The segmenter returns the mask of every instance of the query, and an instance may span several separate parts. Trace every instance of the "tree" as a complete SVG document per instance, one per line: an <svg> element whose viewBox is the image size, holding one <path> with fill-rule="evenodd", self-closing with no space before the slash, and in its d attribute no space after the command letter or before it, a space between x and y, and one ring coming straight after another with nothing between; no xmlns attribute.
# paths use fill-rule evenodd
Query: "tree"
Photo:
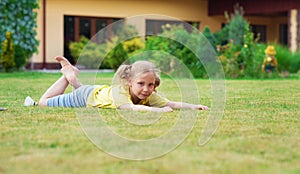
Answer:
<svg viewBox="0 0 300 174"><path fill-rule="evenodd" d="M216 44L215 37L211 32L210 28L207 26L205 26L202 33L214 48L215 48Z"/></svg>
<svg viewBox="0 0 300 174"><path fill-rule="evenodd" d="M249 25L247 21L243 18L244 12L243 8L237 4L234 7L234 14L233 12L229 18L228 14L225 14L226 17L229 22L228 27L228 41L232 40L234 45L238 45L242 46L244 43L244 36L246 32L245 29L246 28L248 24Z"/></svg>
<svg viewBox="0 0 300 174"><path fill-rule="evenodd" d="M6 39L5 33L8 31L12 32L13 39L14 45L18 45L20 48L17 49L23 49L27 58L29 58L33 53L37 52L37 47L39 43L37 39L35 38L37 34L35 30L37 26L36 21L37 14L36 9L39 8L37 0L1 0L0 3L0 44ZM0 54L3 50L0 47Z"/></svg>

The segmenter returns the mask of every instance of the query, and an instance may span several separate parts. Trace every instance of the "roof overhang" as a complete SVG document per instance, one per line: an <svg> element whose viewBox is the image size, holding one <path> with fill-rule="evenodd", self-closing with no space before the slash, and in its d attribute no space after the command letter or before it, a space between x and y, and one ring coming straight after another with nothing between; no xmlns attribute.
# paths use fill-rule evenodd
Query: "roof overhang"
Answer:
<svg viewBox="0 0 300 174"><path fill-rule="evenodd" d="M225 10L229 13L233 12L234 6L238 3L244 9L245 15L277 15L281 16L286 15L289 10L294 9L300 9L300 0L225 0L227 1L221 0L208 0L208 15L211 16L224 15Z"/></svg>

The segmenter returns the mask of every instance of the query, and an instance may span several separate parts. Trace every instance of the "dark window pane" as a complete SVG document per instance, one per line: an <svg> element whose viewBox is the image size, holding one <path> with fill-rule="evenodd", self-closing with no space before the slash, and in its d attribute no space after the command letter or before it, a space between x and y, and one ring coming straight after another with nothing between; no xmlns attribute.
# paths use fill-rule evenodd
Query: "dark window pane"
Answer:
<svg viewBox="0 0 300 174"><path fill-rule="evenodd" d="M221 28L223 29L227 24L228 23L221 23Z"/></svg>
<svg viewBox="0 0 300 174"><path fill-rule="evenodd" d="M259 41L262 42L266 42L266 26L264 25L251 25L251 29L254 34L255 39L256 38L259 37Z"/></svg>
<svg viewBox="0 0 300 174"><path fill-rule="evenodd" d="M79 24L79 34L80 36L84 36L88 38L92 37L91 36L90 27L90 23L91 23L90 19L87 19L81 18Z"/></svg>
<svg viewBox="0 0 300 174"><path fill-rule="evenodd" d="M189 22L177 21L159 20L146 20L146 35L156 35L162 33L162 26L169 25L183 25L184 28L189 32L190 32L194 29L191 27L195 27L197 30L199 27L199 22Z"/></svg>
<svg viewBox="0 0 300 174"><path fill-rule="evenodd" d="M122 27L123 23L123 21L118 21L121 19L112 19L112 21L110 22L114 23L112 27L112 30L113 34L117 34L118 30ZM115 23L116 22L118 23Z"/></svg>
<svg viewBox="0 0 300 174"><path fill-rule="evenodd" d="M287 45L288 43L288 25L286 24L280 24L279 32L279 36L280 44Z"/></svg>
<svg viewBox="0 0 300 174"><path fill-rule="evenodd" d="M99 43L103 43L105 41L106 37L106 30L108 29L104 28L108 25L107 23L107 19L97 19L96 22L96 31L97 33L96 38L96 42ZM102 31L100 30L105 29ZM102 32L99 32L100 31Z"/></svg>
<svg viewBox="0 0 300 174"><path fill-rule="evenodd" d="M75 40L74 35L74 16L64 16L64 56L68 58L71 63L74 64L74 62L73 58L70 53L69 46L70 42Z"/></svg>
<svg viewBox="0 0 300 174"><path fill-rule="evenodd" d="M64 16L64 53L65 57L69 58L72 63L73 59L71 55L70 56L69 43L72 41L78 41L80 37L80 36L84 36L89 39L91 39L92 35L97 34L97 36L92 40L98 43L104 43L112 34L116 34L117 32L116 31L119 27L115 25L112 27L108 27L109 24L111 24L116 21L120 20L120 18L107 18L91 17L69 16ZM105 29L105 31L101 32L101 36L98 32L102 29Z"/></svg>
<svg viewBox="0 0 300 174"><path fill-rule="evenodd" d="M97 19L96 22L96 32L100 32L99 31L107 26L107 20L105 19Z"/></svg>

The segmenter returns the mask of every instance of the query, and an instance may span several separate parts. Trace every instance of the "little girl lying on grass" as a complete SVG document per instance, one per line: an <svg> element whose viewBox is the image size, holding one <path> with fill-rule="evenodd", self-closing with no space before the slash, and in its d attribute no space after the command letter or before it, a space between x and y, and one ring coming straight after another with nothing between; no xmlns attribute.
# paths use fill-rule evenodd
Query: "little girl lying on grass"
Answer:
<svg viewBox="0 0 300 174"><path fill-rule="evenodd" d="M71 65L67 59L61 56L57 56L55 59L62 65L61 71L63 74L43 95L38 102L34 102L29 96L25 98L24 106L30 106L34 105L37 106L60 107L88 107L109 108L126 109L143 111L166 112L171 112L175 108L183 108L197 110L208 110L208 106L171 101L157 94L155 90L160 84L159 70L150 62L146 61L137 61L131 65L121 65L116 72L117 77L119 78L120 84L111 86L103 85L82 85L76 76L79 74L79 70L75 67ZM70 85L75 89L72 93L63 94L68 85Z"/></svg>

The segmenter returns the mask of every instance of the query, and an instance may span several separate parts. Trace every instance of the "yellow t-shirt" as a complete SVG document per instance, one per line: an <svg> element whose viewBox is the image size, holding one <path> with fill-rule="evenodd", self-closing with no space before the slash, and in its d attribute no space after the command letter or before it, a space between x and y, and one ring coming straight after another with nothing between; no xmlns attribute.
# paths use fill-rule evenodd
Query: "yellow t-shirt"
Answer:
<svg viewBox="0 0 300 174"><path fill-rule="evenodd" d="M124 89L123 87L119 85L113 86L102 85L97 87L92 91L87 100L87 107L109 108L117 108L122 105L125 104L133 104L132 100L131 102L131 97L129 93L129 90ZM166 104L170 101L155 92L153 92L149 97L144 100L142 100L138 103L141 105L145 105L155 107L161 107L166 106Z"/></svg>

